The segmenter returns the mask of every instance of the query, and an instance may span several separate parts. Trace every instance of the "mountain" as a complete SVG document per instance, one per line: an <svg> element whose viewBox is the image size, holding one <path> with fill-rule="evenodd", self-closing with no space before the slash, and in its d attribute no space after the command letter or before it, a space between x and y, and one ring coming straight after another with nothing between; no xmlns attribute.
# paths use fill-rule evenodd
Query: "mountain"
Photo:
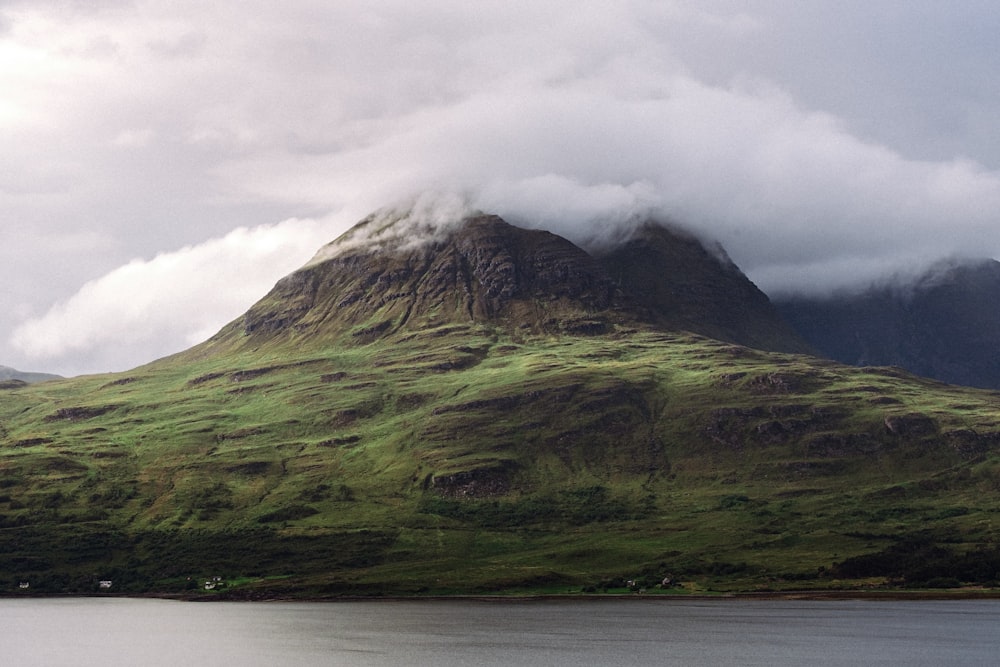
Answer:
<svg viewBox="0 0 1000 667"><path fill-rule="evenodd" d="M7 594L133 593L245 599L302 596L620 592L641 588L671 594L800 589L991 585L1000 577L995 518L1000 509L1000 410L994 393L950 386L884 368L856 368L801 354L775 352L693 333L691 329L776 347L801 344L775 324L771 310L731 263L672 230L644 227L620 246L585 251L555 234L512 227L492 215L424 221L411 215L382 213L363 220L204 344L128 372L0 388L0 585Z"/></svg>
<svg viewBox="0 0 1000 667"><path fill-rule="evenodd" d="M40 382L60 378L60 376L52 374L32 372L22 372L10 367L0 365L0 382L20 382L29 383Z"/></svg>
<svg viewBox="0 0 1000 667"><path fill-rule="evenodd" d="M712 254L695 238L651 222L642 226L621 245L591 254L550 232L518 228L493 215L474 215L452 229L419 232L427 237L417 242L405 233L406 222L386 213L370 217L325 249L305 267L282 280L240 320L227 327L205 347L256 346L268 341L369 340L405 330L417 331L449 324L488 323L515 334L605 334L618 326L652 324L671 330L683 330L761 349L802 352L810 348L786 325L768 299L724 254Z"/></svg>
<svg viewBox="0 0 1000 667"><path fill-rule="evenodd" d="M786 298L775 301L779 311L798 332L820 353L832 359L854 365L887 365L898 366L916 374L955 384L985 388L1000 389L1000 279L1000 261L983 260L972 262L946 262L936 265L915 280L893 284L875 285L859 293L841 294L820 298Z"/></svg>
<svg viewBox="0 0 1000 667"><path fill-rule="evenodd" d="M680 230L647 221L619 245L598 251L597 256L617 285L630 296L631 302L649 313L645 319L669 330L686 330L716 339L733 342L764 350L808 353L812 350L786 323L765 294L758 289L729 258L720 246L706 247L700 240Z"/></svg>
<svg viewBox="0 0 1000 667"><path fill-rule="evenodd" d="M494 216L478 216L440 237L392 246L346 243L346 238L325 250L336 254L326 260L313 262L284 279L234 327L224 330L220 337L245 336L249 345L274 338L304 340L344 337L364 341L405 330L418 330L451 324L490 323L525 333L555 333L579 329L601 331L623 317L615 312L620 308L620 293L600 265L584 251L562 238L548 232L515 228ZM365 221L361 229L375 221Z"/></svg>

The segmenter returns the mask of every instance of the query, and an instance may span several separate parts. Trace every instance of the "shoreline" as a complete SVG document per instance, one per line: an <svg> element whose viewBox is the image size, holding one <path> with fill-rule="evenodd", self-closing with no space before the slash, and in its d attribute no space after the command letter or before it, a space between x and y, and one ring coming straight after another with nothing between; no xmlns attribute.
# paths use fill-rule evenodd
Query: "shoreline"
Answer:
<svg viewBox="0 0 1000 667"><path fill-rule="evenodd" d="M709 594L613 594L571 593L509 594L403 595L352 595L330 596L231 595L217 596L159 595L124 596L116 597L142 597L197 602L433 602L463 601L493 603L569 602L577 601L598 603L603 601L670 602L694 601L699 602L763 600L784 601L832 601L839 600L910 601L971 600L1000 600L1000 589L976 589L954 590L926 590L907 591L903 590L784 591L740 592Z"/></svg>
<svg viewBox="0 0 1000 667"><path fill-rule="evenodd" d="M270 594L260 591L234 591L217 594L163 593L140 593L14 594L0 593L0 600L22 599L99 598L116 599L157 599L190 602L332 602L481 602L486 603L579 602L626 601L667 603L676 602L725 602L755 600L776 601L836 601L840 600L901 601L1000 600L1000 588L994 589L973 589L909 590L895 589L867 590L821 590L759 591L677 594L649 593L614 593L606 594L584 593L462 594L446 595L323 595Z"/></svg>

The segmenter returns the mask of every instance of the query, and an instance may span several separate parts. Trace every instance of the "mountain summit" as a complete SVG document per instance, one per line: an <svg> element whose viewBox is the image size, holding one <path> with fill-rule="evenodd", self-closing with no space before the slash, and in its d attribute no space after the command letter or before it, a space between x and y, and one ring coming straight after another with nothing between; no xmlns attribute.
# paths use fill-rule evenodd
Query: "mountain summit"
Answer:
<svg viewBox="0 0 1000 667"><path fill-rule="evenodd" d="M366 343L393 332L428 330L451 324L489 324L520 333L602 334L637 326L686 331L762 349L801 352L809 349L782 321L768 300L723 253L711 253L696 239L653 222L642 225L622 244L590 253L554 233L513 226L495 215L475 214L430 225L383 213L370 216L320 251L307 265L278 282L268 295L208 343L209 347L226 344L266 345L278 341L352 340Z"/></svg>
<svg viewBox="0 0 1000 667"><path fill-rule="evenodd" d="M640 227L622 244L599 253L600 260L620 288L629 295L633 303L644 309L647 318L666 329L691 331L708 337L766 350L807 353L812 351L783 320L766 295L753 284L729 258L721 246L709 247L685 232L648 221Z"/></svg>

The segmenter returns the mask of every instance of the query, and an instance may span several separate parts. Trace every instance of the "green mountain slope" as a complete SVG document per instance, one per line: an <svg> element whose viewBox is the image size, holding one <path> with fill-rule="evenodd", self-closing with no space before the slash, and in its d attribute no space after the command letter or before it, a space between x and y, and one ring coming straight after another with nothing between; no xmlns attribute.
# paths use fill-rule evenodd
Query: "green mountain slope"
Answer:
<svg viewBox="0 0 1000 667"><path fill-rule="evenodd" d="M332 256L286 279L242 318L199 347L124 374L93 376L4 389L0 401L0 583L10 592L88 592L110 579L113 592L193 593L208 577L223 577L222 595L243 596L612 590L680 581L663 592L857 586L896 582L927 585L990 581L996 576L993 520L1000 507L1000 413L997 394L936 384L887 369L857 369L798 355L767 352L661 327L592 257L552 234L512 232L492 220L464 226L429 252L376 250Z"/></svg>

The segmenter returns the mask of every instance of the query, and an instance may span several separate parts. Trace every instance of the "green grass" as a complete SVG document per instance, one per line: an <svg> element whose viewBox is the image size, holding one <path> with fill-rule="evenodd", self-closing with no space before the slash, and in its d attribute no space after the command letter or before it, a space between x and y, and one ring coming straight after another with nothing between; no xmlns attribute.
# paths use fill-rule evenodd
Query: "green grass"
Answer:
<svg viewBox="0 0 1000 667"><path fill-rule="evenodd" d="M409 594L617 590L614 584L641 577L652 585L668 574L684 584L664 593L913 584L921 572L891 572L873 557L868 570L839 566L916 539L949 551L952 561L987 552L996 541L1000 482L1000 398L994 393L950 387L886 369L855 369L800 356L769 354L693 336L637 331L602 337L511 336L486 327L450 327L377 342L248 348L233 339L124 373L50 382L0 392L0 587L31 579L34 592L88 592L103 578L115 578L119 592L190 592L189 577L226 576L224 595ZM983 565L977 583L998 576Z"/></svg>

